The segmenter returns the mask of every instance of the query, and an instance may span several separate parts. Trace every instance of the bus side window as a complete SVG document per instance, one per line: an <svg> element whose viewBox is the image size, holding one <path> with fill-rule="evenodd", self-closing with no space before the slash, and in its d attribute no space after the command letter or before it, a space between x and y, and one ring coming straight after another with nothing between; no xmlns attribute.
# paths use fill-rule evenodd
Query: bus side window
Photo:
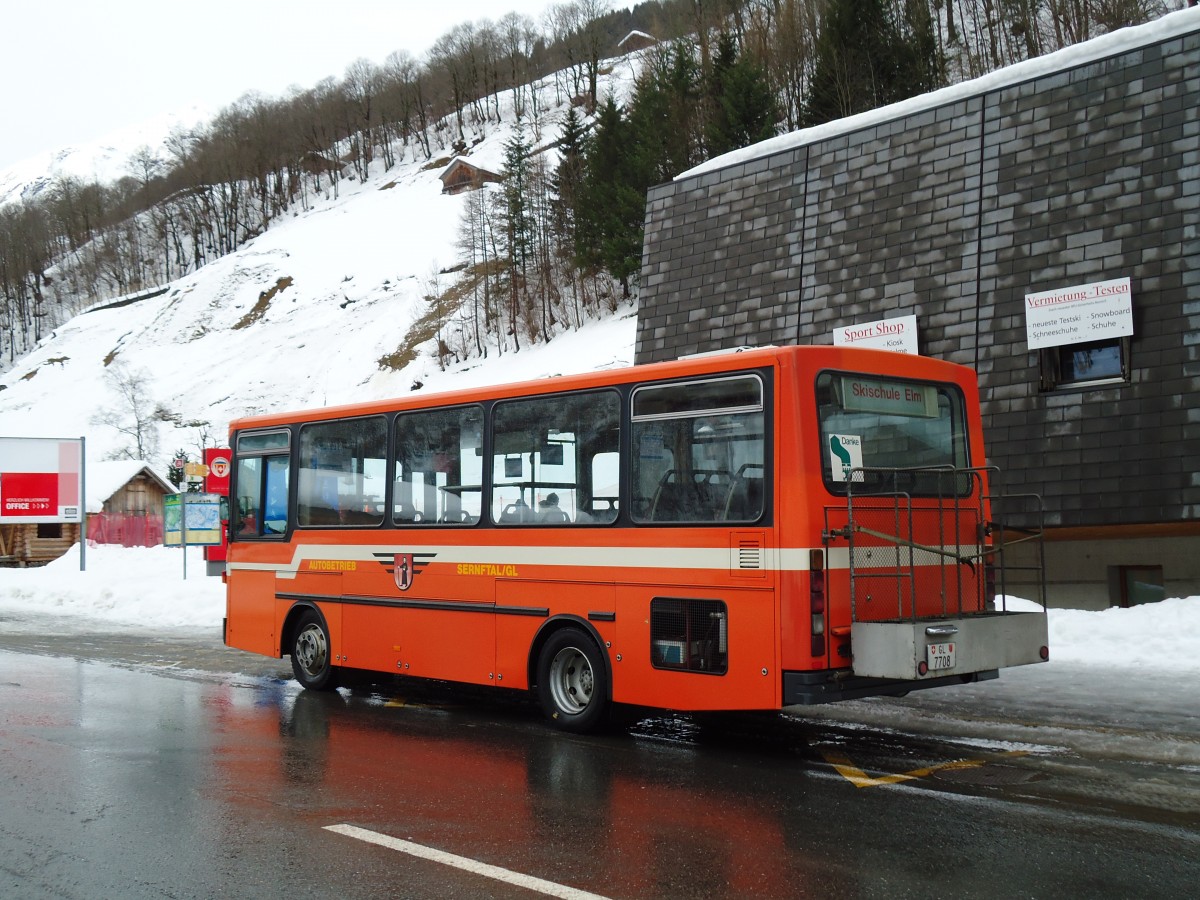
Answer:
<svg viewBox="0 0 1200 900"><path fill-rule="evenodd" d="M620 399L615 391L580 391L496 403L492 416L492 522L501 525L566 526L576 524L609 524L617 519L617 492L619 483Z"/></svg>
<svg viewBox="0 0 1200 900"><path fill-rule="evenodd" d="M753 522L764 514L766 428L763 386L760 376L749 374L640 386L632 394L633 449L633 519L646 523Z"/></svg>
<svg viewBox="0 0 1200 900"><path fill-rule="evenodd" d="M441 525L468 526L478 523L481 511L483 468L482 448L483 414L479 406L460 407L403 413L396 417L392 517L396 525Z"/></svg>
<svg viewBox="0 0 1200 900"><path fill-rule="evenodd" d="M373 527L382 524L384 517L387 429L386 419L382 416L367 417L310 423L301 426L298 441L300 462L297 490L297 524L302 527Z"/></svg>

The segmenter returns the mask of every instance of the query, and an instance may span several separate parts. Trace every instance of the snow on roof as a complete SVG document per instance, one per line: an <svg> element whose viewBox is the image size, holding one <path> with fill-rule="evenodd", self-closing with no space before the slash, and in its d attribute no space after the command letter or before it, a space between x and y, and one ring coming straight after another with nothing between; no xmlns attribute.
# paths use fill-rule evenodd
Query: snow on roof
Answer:
<svg viewBox="0 0 1200 900"><path fill-rule="evenodd" d="M444 181L451 175L456 168L463 167L469 168L499 178L500 174L485 166L479 164L462 156L455 156L438 177Z"/></svg>
<svg viewBox="0 0 1200 900"><path fill-rule="evenodd" d="M144 470L145 474L157 483L168 493L176 492L177 488L157 473L145 461L127 460L88 462L85 474L86 510L89 515L102 512L104 503L132 479Z"/></svg>
<svg viewBox="0 0 1200 900"><path fill-rule="evenodd" d="M990 72L978 78L851 116L785 134L718 156L676 176L675 181L682 180L883 123L1024 82L1049 74L1070 69L1200 29L1200 7L1174 12L1144 25L1119 29L1106 35Z"/></svg>
<svg viewBox="0 0 1200 900"><path fill-rule="evenodd" d="M649 41L657 44L657 39L651 35L636 29L633 30L618 42L618 47L622 47L627 42L634 39L640 39Z"/></svg>

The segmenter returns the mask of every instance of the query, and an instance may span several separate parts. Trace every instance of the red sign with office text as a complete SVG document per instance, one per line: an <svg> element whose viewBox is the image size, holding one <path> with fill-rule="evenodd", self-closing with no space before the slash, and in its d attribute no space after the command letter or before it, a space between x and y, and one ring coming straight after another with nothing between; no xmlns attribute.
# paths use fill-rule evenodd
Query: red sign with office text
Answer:
<svg viewBox="0 0 1200 900"><path fill-rule="evenodd" d="M0 477L0 511L5 517L22 518L41 518L58 514L58 501L59 475L54 472L4 472Z"/></svg>
<svg viewBox="0 0 1200 900"><path fill-rule="evenodd" d="M59 439L0 437L0 523L58 523L83 521L83 439Z"/></svg>

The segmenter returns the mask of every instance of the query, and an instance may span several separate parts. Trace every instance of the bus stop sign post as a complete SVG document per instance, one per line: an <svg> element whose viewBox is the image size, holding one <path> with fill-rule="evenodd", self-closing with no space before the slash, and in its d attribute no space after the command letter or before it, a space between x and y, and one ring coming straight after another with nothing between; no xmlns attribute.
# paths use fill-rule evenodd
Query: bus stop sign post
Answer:
<svg viewBox="0 0 1200 900"><path fill-rule="evenodd" d="M192 545L203 546L221 543L220 496L215 494L190 494L186 492L168 495L164 499L164 543L168 546L180 546L183 551L183 578L187 578L187 546ZM198 473L187 477L198 480L204 476Z"/></svg>

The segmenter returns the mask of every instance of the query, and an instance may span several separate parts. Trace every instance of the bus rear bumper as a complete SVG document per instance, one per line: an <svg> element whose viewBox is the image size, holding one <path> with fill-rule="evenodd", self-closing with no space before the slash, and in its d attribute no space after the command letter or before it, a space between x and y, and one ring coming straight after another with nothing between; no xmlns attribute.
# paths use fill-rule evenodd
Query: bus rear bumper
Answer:
<svg viewBox="0 0 1200 900"><path fill-rule="evenodd" d="M783 706L803 706L880 696L902 696L914 690L979 682L998 678L999 671L994 669L961 675L951 675L913 680L874 678L853 675L850 670L807 672L784 672L783 677Z"/></svg>
<svg viewBox="0 0 1200 900"><path fill-rule="evenodd" d="M857 622L852 625L851 640L854 675L873 678L928 681L937 678L1041 662L1048 659L1048 628L1046 614L1040 612L996 612L913 620Z"/></svg>

